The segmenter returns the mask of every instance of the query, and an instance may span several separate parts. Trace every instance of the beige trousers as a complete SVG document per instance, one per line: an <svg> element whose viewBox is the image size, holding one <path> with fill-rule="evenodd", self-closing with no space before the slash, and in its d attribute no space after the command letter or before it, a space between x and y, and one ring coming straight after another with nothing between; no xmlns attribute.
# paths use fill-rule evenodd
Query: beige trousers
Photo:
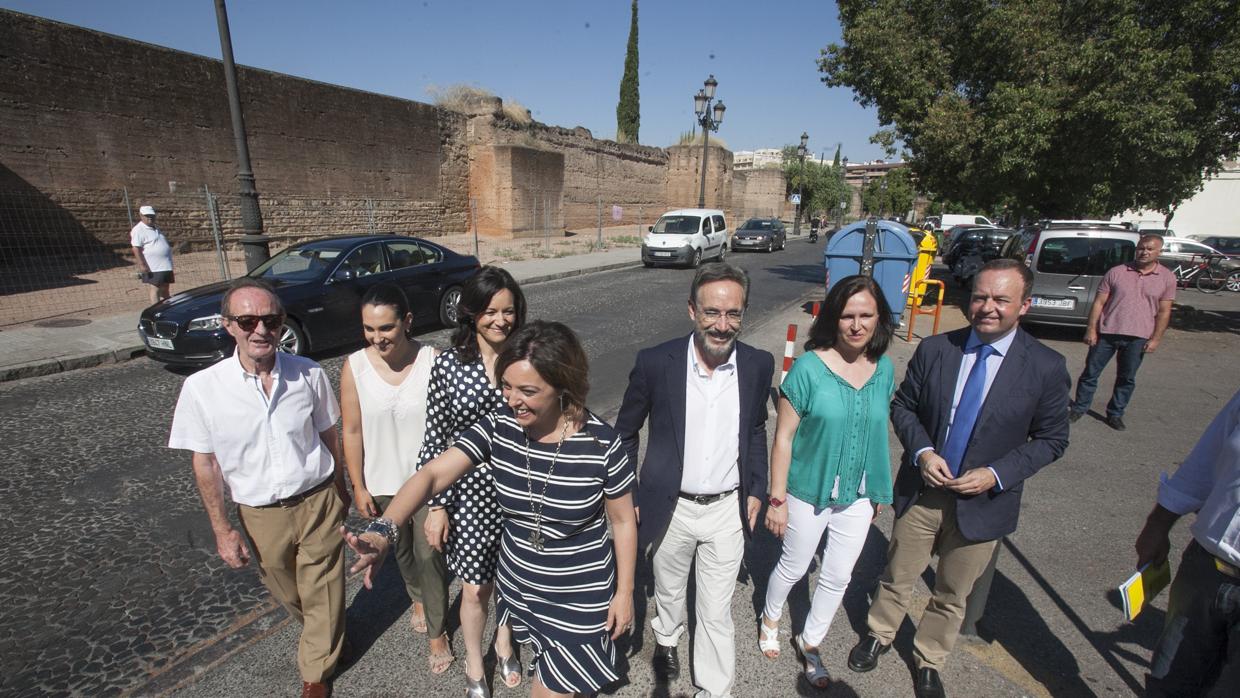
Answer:
<svg viewBox="0 0 1240 698"><path fill-rule="evenodd" d="M343 539L337 530L347 513L334 486L329 486L291 507L255 508L239 504L238 511L243 529L249 540L263 582L273 596L303 627L297 654L298 669L304 682L324 682L333 675L343 646L344 636L344 566Z"/></svg>
<svg viewBox="0 0 1240 698"><path fill-rule="evenodd" d="M928 489L909 510L895 521L888 556L888 563L879 580L879 587L868 613L868 630L884 644L892 642L906 614L915 582L925 569L936 551L939 557L932 597L918 626L914 639L914 657L917 668L941 669L956 642L964 615L965 602L976 581L985 569L997 544L996 540L977 542L966 540L958 529L956 518L956 495L942 491Z"/></svg>
<svg viewBox="0 0 1240 698"><path fill-rule="evenodd" d="M738 494L734 493L710 504L701 505L679 498L669 526L657 547L652 560L655 590L656 615L651 624L657 643L664 646L676 646L685 626L687 592L691 564L696 560L695 597L696 624L693 630L693 683L701 689L697 694L701 698L730 698L736 671L732 601L739 569L743 559L745 541L737 503Z"/></svg>

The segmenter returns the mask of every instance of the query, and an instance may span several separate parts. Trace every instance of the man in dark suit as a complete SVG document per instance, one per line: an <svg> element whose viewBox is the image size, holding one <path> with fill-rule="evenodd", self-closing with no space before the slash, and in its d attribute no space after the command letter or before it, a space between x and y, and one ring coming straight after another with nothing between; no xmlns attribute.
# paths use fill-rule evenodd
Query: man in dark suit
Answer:
<svg viewBox="0 0 1240 698"><path fill-rule="evenodd" d="M647 450L639 473L635 504L638 508L640 550L652 543L656 612L652 625L657 643L654 659L656 675L665 682L679 675L677 644L685 625L685 604L690 566L696 561L696 626L694 630L694 681L700 698L730 697L736 671L731 603L746 538L750 536L767 490L766 402L775 364L772 355L737 341L747 302L748 278L743 270L726 264L703 265L694 278L687 307L695 332L639 352L616 424L631 462L638 462L639 431L649 419Z"/></svg>
<svg viewBox="0 0 1240 698"><path fill-rule="evenodd" d="M869 634L851 650L848 664L855 671L871 671L894 638L906 612L914 584L936 551L939 557L932 598L921 620L913 642L917 671L915 694L920 697L945 695L939 672L958 637L966 598L989 561L999 539L1016 529L1024 480L1061 456L1069 443L1068 401L1071 382L1064 358L1019 329L1019 318L1029 309L1033 274L1020 262L1003 259L990 262L976 275L969 307L970 328L931 337L920 343L892 402L891 419L905 452L896 483L894 523L888 561L868 615Z"/></svg>

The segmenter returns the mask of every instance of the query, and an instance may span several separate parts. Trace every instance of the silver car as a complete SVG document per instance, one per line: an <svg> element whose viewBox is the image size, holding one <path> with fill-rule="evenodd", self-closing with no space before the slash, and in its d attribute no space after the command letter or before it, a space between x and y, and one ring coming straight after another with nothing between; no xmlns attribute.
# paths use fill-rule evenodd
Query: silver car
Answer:
<svg viewBox="0 0 1240 698"><path fill-rule="evenodd" d="M1100 223L1059 223L1049 221L1025 228L1007 240L1000 252L1000 256L1022 261L1035 273L1031 307L1025 317L1028 322L1060 325L1085 326L1101 279L1110 268L1134 259L1139 234L1125 226Z"/></svg>

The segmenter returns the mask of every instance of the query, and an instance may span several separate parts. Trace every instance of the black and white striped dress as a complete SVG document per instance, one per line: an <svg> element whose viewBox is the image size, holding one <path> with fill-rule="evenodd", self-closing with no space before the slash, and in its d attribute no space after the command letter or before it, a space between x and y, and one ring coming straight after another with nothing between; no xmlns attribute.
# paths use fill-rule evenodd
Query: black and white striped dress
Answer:
<svg viewBox="0 0 1240 698"><path fill-rule="evenodd" d="M506 404L462 434L456 444L477 464L489 461L504 521L498 574L500 622L510 624L518 641L533 644L540 681L552 691L590 693L619 679L615 669L615 650L605 626L615 586L614 547L606 529L604 498L618 498L631 490L635 475L614 429L590 414L584 428L564 440L548 484L548 473L557 445L529 441ZM530 536L535 530L535 513L547 483L541 526L544 548L541 552L530 543Z"/></svg>

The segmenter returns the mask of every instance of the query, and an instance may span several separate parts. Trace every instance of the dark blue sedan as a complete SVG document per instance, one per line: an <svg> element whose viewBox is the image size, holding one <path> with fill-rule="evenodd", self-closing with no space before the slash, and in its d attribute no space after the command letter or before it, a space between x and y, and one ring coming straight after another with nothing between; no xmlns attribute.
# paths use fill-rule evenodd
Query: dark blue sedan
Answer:
<svg viewBox="0 0 1240 698"><path fill-rule="evenodd" d="M298 355L362 341L359 301L371 286L387 281L402 287L410 302L416 326L437 322L450 327L456 325L461 284L480 268L477 258L459 254L424 239L392 235L370 235L324 238L286 248L247 275L270 282L285 307L287 318L280 340L280 350ZM138 329L150 357L161 362L189 366L208 366L232 354L234 342L222 326L219 303L230 282L219 282L184 291L143 310Z"/></svg>

